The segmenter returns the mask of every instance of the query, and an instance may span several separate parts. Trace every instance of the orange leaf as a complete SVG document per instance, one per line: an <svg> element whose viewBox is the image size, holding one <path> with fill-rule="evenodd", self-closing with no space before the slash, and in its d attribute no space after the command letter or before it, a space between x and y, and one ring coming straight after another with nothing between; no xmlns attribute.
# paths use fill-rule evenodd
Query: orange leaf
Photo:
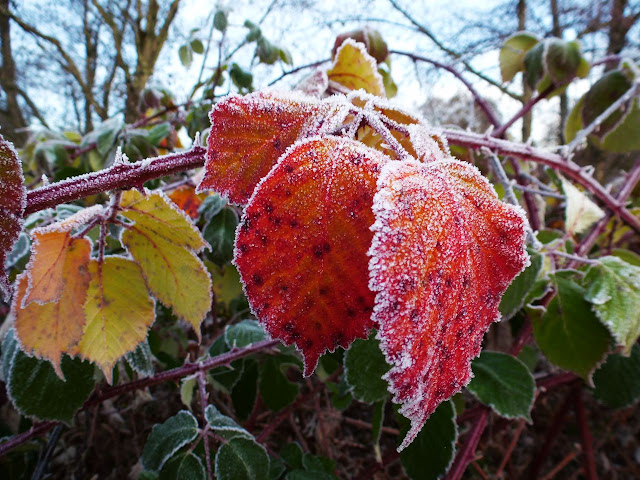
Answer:
<svg viewBox="0 0 640 480"><path fill-rule="evenodd" d="M65 283L65 271L67 260L67 255L75 250L69 248L73 240L71 233L72 229L87 222L92 217L103 211L101 206L97 205L83 210L64 220L42 228L34 229L31 234L33 242L32 255L26 269L29 281L21 305L25 307L32 302L42 303L56 302L60 299Z"/></svg>
<svg viewBox="0 0 640 480"><path fill-rule="evenodd" d="M11 250L22 229L24 209L26 205L26 190L23 184L23 178L21 164L13 145L0 135L0 297L8 301L11 294L11 289L4 268L6 257Z"/></svg>
<svg viewBox="0 0 640 480"><path fill-rule="evenodd" d="M348 104L336 97L321 101L298 93L258 92L244 97L230 96L215 105L210 115L212 126L209 134L205 176L198 187L198 191L214 190L228 197L231 202L245 204L259 181L265 176L287 148L300 138L320 134L329 133L340 126L347 114Z"/></svg>
<svg viewBox="0 0 640 480"><path fill-rule="evenodd" d="M356 338L365 338L371 326L373 294L367 287L368 263L366 253L372 238L370 227L374 219L371 208L378 172L387 159L380 153L352 140L330 136L306 140L293 146L257 188L246 209L236 239L235 261L245 285L247 295L254 311L272 337L281 339L287 344L295 343L305 356L305 376L312 373L320 356L327 350L333 351L338 346L346 347Z"/></svg>
<svg viewBox="0 0 640 480"><path fill-rule="evenodd" d="M13 311L15 322L15 330L24 351L39 358L49 359L59 377L64 378L60 366L61 357L63 353L74 355L75 346L81 339L85 322L84 304L89 283L88 267L91 251L91 242L83 238L65 240L63 259L60 263L59 278L54 282L60 285L61 294L58 300L45 303L33 302L21 308L26 292L28 280L26 272L17 278L17 293L14 300ZM62 232L48 235L61 236Z"/></svg>
<svg viewBox="0 0 640 480"><path fill-rule="evenodd" d="M357 42L351 38L347 38L338 49L336 53L334 63L327 73L329 81L329 85L334 82L348 90L357 90L361 89L371 94L381 97L385 97L385 92L383 79L378 70L376 61L367 51L366 47L363 43Z"/></svg>
<svg viewBox="0 0 640 480"><path fill-rule="evenodd" d="M393 366L386 376L396 403L403 403L400 412L411 420L411 428L399 449L405 448L415 437L431 414L439 404L461 390L470 381L470 360L479 354L483 336L491 323L499 319L498 306L502 295L511 281L529 261L524 247L525 219L521 209L502 203L491 186L474 166L455 160L421 163L412 160L405 162L390 162L382 169L373 208L376 218L373 228L375 234L370 253L370 287L377 292L374 319L379 325L378 337L387 361Z"/></svg>
<svg viewBox="0 0 640 480"><path fill-rule="evenodd" d="M197 194L194 187L188 185L184 185L175 189L168 194L168 196L178 207L189 215L190 218L194 219L198 219L198 209L203 202L204 194Z"/></svg>

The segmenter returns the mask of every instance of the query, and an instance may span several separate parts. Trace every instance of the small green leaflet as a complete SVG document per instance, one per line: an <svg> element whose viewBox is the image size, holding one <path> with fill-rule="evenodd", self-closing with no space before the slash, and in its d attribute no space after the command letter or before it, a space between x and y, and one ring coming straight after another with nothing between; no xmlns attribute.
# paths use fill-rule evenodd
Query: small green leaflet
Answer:
<svg viewBox="0 0 640 480"><path fill-rule="evenodd" d="M595 398L611 408L623 408L631 405L637 402L640 397L640 346L636 344L631 350L630 356L626 357L618 354L613 354L608 356L606 362L593 374L594 392Z"/></svg>
<svg viewBox="0 0 640 480"><path fill-rule="evenodd" d="M205 417L210 429L214 432L226 439L230 439L238 436L246 438L253 439L253 436L248 431L241 427L231 418L222 414L212 405L207 405L205 412Z"/></svg>
<svg viewBox="0 0 640 480"><path fill-rule="evenodd" d="M215 457L215 475L218 480L267 480L270 463L269 457L263 447L251 439L240 437L235 437L220 446Z"/></svg>
<svg viewBox="0 0 640 480"><path fill-rule="evenodd" d="M403 466L408 476L413 480L434 480L440 477L447 471L453 460L458 432L455 416L455 409L452 401L448 400L440 404L426 422L419 434L412 443L401 452L400 457ZM408 422L404 418L397 416L398 420L408 426Z"/></svg>
<svg viewBox="0 0 640 480"><path fill-rule="evenodd" d="M499 305L499 310L505 320L512 318L525 304L528 294L534 286L537 277L543 265L543 258L540 254L530 253L530 265L514 279L505 292Z"/></svg>
<svg viewBox="0 0 640 480"><path fill-rule="evenodd" d="M611 332L619 345L623 345L623 354L629 355L640 334L640 267L634 266L617 257L607 256L598 259L598 264L591 265L584 280L586 289L585 298L592 303L592 308L600 320Z"/></svg>
<svg viewBox="0 0 640 480"><path fill-rule="evenodd" d="M286 356L268 357L261 366L259 380L259 388L261 397L265 405L272 410L277 412L293 402L297 396L299 391L298 385L289 381L283 371L283 368L296 363Z"/></svg>
<svg viewBox="0 0 640 480"><path fill-rule="evenodd" d="M63 356L61 365L66 381L61 380L55 372L50 362L45 360L41 360L28 356L20 349L12 329L6 335L2 345L2 362L3 374L8 392L14 405L21 414L43 420L57 420L70 424L76 411L84 404L94 388L94 368L92 364L77 358L72 359L67 356Z"/></svg>
<svg viewBox="0 0 640 480"><path fill-rule="evenodd" d="M246 319L233 325L227 326L225 330L224 337L226 345L230 348L240 348L257 342L266 339L267 337L262 327L257 321Z"/></svg>
<svg viewBox="0 0 640 480"><path fill-rule="evenodd" d="M345 354L344 359L345 377L352 390L354 397L363 402L368 403L372 403L381 401L388 397L387 382L381 377L391 368L386 362L379 346L379 342L375 337L375 331L370 336L368 340L358 339L355 340Z"/></svg>
<svg viewBox="0 0 640 480"><path fill-rule="evenodd" d="M201 460L197 456L192 453L181 453L176 455L166 462L160 473L159 480L204 480L206 477L205 469Z"/></svg>
<svg viewBox="0 0 640 480"><path fill-rule="evenodd" d="M543 354L553 363L562 368L570 370L589 380L592 371L603 358L609 347L610 341L610 336L607 330L598 320L591 309L591 305L584 298L586 291L571 278L575 272L567 271L559 271L549 276L557 291L556 295L551 301L542 317L539 309L528 309L532 321L535 338Z"/></svg>
<svg viewBox="0 0 640 480"><path fill-rule="evenodd" d="M143 467L148 470L160 471L167 461L175 452L195 439L198 433L198 425L196 419L190 412L183 410L178 413L161 424L154 425L145 445L141 458Z"/></svg>
<svg viewBox="0 0 640 480"><path fill-rule="evenodd" d="M218 265L223 266L231 261L233 257L234 241L236 228L238 223L238 214L230 207L225 207L208 222L203 230L203 235L205 239L211 247L211 251L209 255L212 261Z"/></svg>
<svg viewBox="0 0 640 480"><path fill-rule="evenodd" d="M530 411L534 403L535 382L531 373L524 363L511 355L497 352L484 351L472 361L472 369L474 376L467 388L482 402L490 406L500 415L509 418L521 417L531 422Z"/></svg>

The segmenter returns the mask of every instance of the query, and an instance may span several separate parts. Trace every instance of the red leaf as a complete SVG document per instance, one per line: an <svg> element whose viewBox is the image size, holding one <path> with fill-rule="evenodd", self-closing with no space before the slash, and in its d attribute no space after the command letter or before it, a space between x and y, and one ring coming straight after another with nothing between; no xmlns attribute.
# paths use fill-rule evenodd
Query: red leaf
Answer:
<svg viewBox="0 0 640 480"><path fill-rule="evenodd" d="M22 229L23 221L23 215L26 204L26 190L23 184L23 178L21 164L13 145L0 135L0 293L6 302L11 297L11 288L4 267L7 254L10 252Z"/></svg>
<svg viewBox="0 0 640 480"><path fill-rule="evenodd" d="M456 160L440 161L424 164L413 161L389 163L382 169L373 208L377 220L372 228L375 233L370 253L370 288L377 292L373 320L379 323L378 337L385 356L392 367L386 376L396 403L403 403L400 412L411 420L411 428L398 450L410 444L431 414L439 404L461 390L471 379L471 359L479 354L483 336L491 323L499 319L498 306L502 294L512 280L529 263L525 248L525 219L521 209L501 202L492 187L474 166Z"/></svg>
<svg viewBox="0 0 640 480"><path fill-rule="evenodd" d="M346 116L349 108L346 102L335 97L322 101L296 93L258 92L244 97L230 96L215 105L210 114L212 125L209 136L205 175L198 187L198 191L214 190L227 196L232 203L245 204L259 181L265 176L283 153L299 138L328 133L339 127Z"/></svg>
<svg viewBox="0 0 640 480"><path fill-rule="evenodd" d="M371 208L379 170L388 159L381 154L353 140L328 136L311 139L294 145L259 185L247 206L236 239L235 262L244 282L247 295L254 311L272 337L281 339L287 344L295 343L305 356L305 376L312 373L320 356L327 350L333 351L338 346L346 347L356 338L366 338L370 328L374 294L368 289L368 259L366 254L373 236L370 227L375 219Z"/></svg>

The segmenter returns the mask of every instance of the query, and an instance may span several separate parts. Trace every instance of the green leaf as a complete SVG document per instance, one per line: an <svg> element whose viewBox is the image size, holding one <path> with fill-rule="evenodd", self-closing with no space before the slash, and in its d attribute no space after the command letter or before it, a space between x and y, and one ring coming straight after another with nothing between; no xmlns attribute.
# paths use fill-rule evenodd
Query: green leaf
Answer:
<svg viewBox="0 0 640 480"><path fill-rule="evenodd" d="M270 463L269 474L268 476L269 480L279 480L285 472L286 468L283 461L281 459L270 456Z"/></svg>
<svg viewBox="0 0 640 480"><path fill-rule="evenodd" d="M150 143L157 147L160 142L170 134L171 130L171 125L168 123L162 123L155 126L149 131L147 139Z"/></svg>
<svg viewBox="0 0 640 480"><path fill-rule="evenodd" d="M218 194L207 196L198 209L199 216L201 220L204 220L205 224L211 221L211 219L217 215L227 204L226 200Z"/></svg>
<svg viewBox="0 0 640 480"><path fill-rule="evenodd" d="M613 103L632 87L632 82L622 70L615 70L605 74L597 81L593 85L585 95L584 105L582 111L582 120L584 125L589 125ZM592 137L603 137L619 123L624 114L621 110L618 110L601 123L599 127Z"/></svg>
<svg viewBox="0 0 640 480"><path fill-rule="evenodd" d="M274 45L266 39L264 37L260 37L257 41L256 54L262 63L270 65L274 64L280 57L279 49Z"/></svg>
<svg viewBox="0 0 640 480"><path fill-rule="evenodd" d="M204 46L201 40L197 39L195 39L190 42L191 49L192 49L194 53L199 54L203 54L204 52ZM214 27L215 25L215 17L214 19Z"/></svg>
<svg viewBox="0 0 640 480"><path fill-rule="evenodd" d="M290 382L283 372L283 368L294 363L289 358L275 357L268 357L261 366L259 382L259 391L264 404L273 411L278 411L290 404L294 401L298 394L299 388L297 384Z"/></svg>
<svg viewBox="0 0 640 480"><path fill-rule="evenodd" d="M631 405L637 402L640 397L640 346L637 344L632 347L630 356L626 357L618 354L609 355L606 361L593 375L594 391L595 398L611 408L623 408Z"/></svg>
<svg viewBox="0 0 640 480"><path fill-rule="evenodd" d="M238 216L234 209L225 206L217 215L215 215L203 229L203 235L206 241L210 244L211 248L209 256L213 262L220 266L223 266L231 261L233 257L233 253L235 236L235 232L238 222Z"/></svg>
<svg viewBox="0 0 640 480"><path fill-rule="evenodd" d="M571 279L572 272L562 271L550 276L557 292L549 304L545 313L540 317L540 309L529 309L535 337L539 347L545 356L553 363L562 368L573 371L588 380L592 371L601 360L609 347L610 339L608 331L598 320L592 311L591 306L584 298L585 290Z"/></svg>
<svg viewBox="0 0 640 480"><path fill-rule="evenodd" d="M636 134L640 129L640 102L636 98L632 104L631 108L627 108L621 120L616 124L614 128L605 135L599 147L608 151L618 153L625 153L640 150L640 136Z"/></svg>
<svg viewBox="0 0 640 480"><path fill-rule="evenodd" d="M193 60L193 52L190 47L186 45L182 45L179 49L179 52L178 50L180 60L183 65L183 66L188 67L190 66Z"/></svg>
<svg viewBox="0 0 640 480"><path fill-rule="evenodd" d="M523 59L524 67L525 67L524 72L525 80L530 87L535 90L540 82L543 78L545 73L543 64L544 48L544 41L537 44L526 53Z"/></svg>
<svg viewBox="0 0 640 480"><path fill-rule="evenodd" d="M531 263L527 268L516 277L506 290L499 305L499 310L505 320L512 318L524 305L528 294L532 289L543 264L543 259L541 255L534 253L530 254Z"/></svg>
<svg viewBox="0 0 640 480"><path fill-rule="evenodd" d="M246 41L251 42L255 41L261 38L262 34L261 30L258 25L255 24L249 20L245 20L244 26L250 30L246 37Z"/></svg>
<svg viewBox="0 0 640 480"><path fill-rule="evenodd" d="M118 119L114 118L106 121L96 130L97 135L96 146L97 153L102 156L106 155L115 145L116 138L118 134L123 127L123 122Z"/></svg>
<svg viewBox="0 0 640 480"><path fill-rule="evenodd" d="M257 395L258 365L257 361L252 359L244 359L244 371L237 382L232 389L231 396L235 411L238 417L242 420L247 419L254 407Z"/></svg>
<svg viewBox="0 0 640 480"><path fill-rule="evenodd" d="M196 438L198 434L198 426L196 418L188 411L183 410L178 413L161 424L154 425L145 445L141 458L142 464L145 469L159 471L171 456L181 448L188 444Z"/></svg>
<svg viewBox="0 0 640 480"><path fill-rule="evenodd" d="M197 456L192 453L185 453L176 455L166 462L160 473L159 480L204 480L206 477L206 472L201 460Z"/></svg>
<svg viewBox="0 0 640 480"><path fill-rule="evenodd" d="M378 402L383 400L388 397L387 381L381 378L391 367L386 363L384 356L379 347L379 342L375 337L375 333L372 333L368 340L356 339L347 351L344 358L345 378L352 389L354 397L363 402L370 403Z"/></svg>
<svg viewBox="0 0 640 480"><path fill-rule="evenodd" d="M224 415L220 412L212 405L208 405L205 411L205 418L211 430L226 439L230 439L238 436L246 438L253 439L253 436L245 429L240 426L230 417Z"/></svg>
<svg viewBox="0 0 640 480"><path fill-rule="evenodd" d="M223 10L217 10L214 16L214 27L218 30L222 32L226 31L228 24L227 15L225 11Z"/></svg>
<svg viewBox="0 0 640 480"><path fill-rule="evenodd" d="M386 400L375 403L374 406L371 424L372 424L372 436L375 454L376 454L376 460L380 463L382 460L380 446L380 441L384 419L385 408L386 404Z"/></svg>
<svg viewBox="0 0 640 480"><path fill-rule="evenodd" d="M3 374L6 384L7 391L14 405L21 414L43 420L57 420L70 424L76 411L82 406L91 393L95 384L93 376L94 368L91 363L76 358L72 359L65 355L62 359L61 366L66 381L61 380L55 372L50 362L28 356L20 349L12 329L6 335L2 345Z"/></svg>
<svg viewBox="0 0 640 480"><path fill-rule="evenodd" d="M313 472L323 472L332 475L335 469L335 462L327 457L321 456L317 456L310 453L305 453L302 458L302 464L304 468L308 471Z"/></svg>
<svg viewBox="0 0 640 480"><path fill-rule="evenodd" d="M500 50L499 57L500 68L503 82L510 82L518 72L522 71L524 67L523 63L523 59L526 53L540 41L536 35L526 32L518 32L507 39Z"/></svg>
<svg viewBox="0 0 640 480"><path fill-rule="evenodd" d="M492 409L502 416L509 418L521 417L531 422L530 411L533 405L535 388L535 382L531 373L525 364L515 357L504 353L485 351L472 361L472 369L474 376L467 388L482 402L492 407Z"/></svg>
<svg viewBox="0 0 640 480"><path fill-rule="evenodd" d="M295 442L292 442L287 444L281 449L280 454L281 459L287 463L291 467L295 469L302 469L302 459L304 453L299 443Z"/></svg>
<svg viewBox="0 0 640 480"><path fill-rule="evenodd" d="M245 70L236 63L233 63L229 70L229 74L232 81L241 91L252 89L253 77L252 73Z"/></svg>
<svg viewBox="0 0 640 480"><path fill-rule="evenodd" d="M255 320L246 319L232 325L228 325L225 329L224 337L226 345L230 348L236 347L240 348L260 341L266 339L266 334L260 324Z"/></svg>
<svg viewBox="0 0 640 480"><path fill-rule="evenodd" d="M7 255L5 262L5 268L10 268L17 264L18 262L30 252L30 244L29 235L23 232L21 232L11 251Z"/></svg>
<svg viewBox="0 0 640 480"><path fill-rule="evenodd" d="M573 108L570 112L567 118L564 129L564 136L566 142L571 142L576 136L578 132L584 128L584 125L582 119L582 110L584 105L585 97L584 94L576 103Z"/></svg>
<svg viewBox="0 0 640 480"><path fill-rule="evenodd" d="M181 380L180 387L180 395L181 401L187 408L191 409L191 404L193 399L194 391L197 385L197 374L185 377Z"/></svg>
<svg viewBox="0 0 640 480"><path fill-rule="evenodd" d="M155 373L153 363L153 356L151 350L147 341L145 340L139 344L133 351L126 354L127 363L138 373L143 376L151 376Z"/></svg>
<svg viewBox="0 0 640 480"><path fill-rule="evenodd" d="M539 360L539 352L534 346L530 345L524 345L521 351L518 355L518 359L527 366L528 369L532 372L534 372Z"/></svg>
<svg viewBox="0 0 640 480"><path fill-rule="evenodd" d="M291 65L293 64L293 60L291 54L288 49L281 47L279 49L279 57L282 62L286 64Z"/></svg>
<svg viewBox="0 0 640 480"><path fill-rule="evenodd" d="M269 466L269 457L263 447L254 441L246 438L236 437L221 445L215 457L215 475L218 480L265 480L268 478Z"/></svg>
<svg viewBox="0 0 640 480"><path fill-rule="evenodd" d="M584 281L586 291L585 298L593 304L592 308L600 320L611 332L619 345L623 346L623 354L629 355L633 346L640 336L640 267L632 265L617 257L607 256L598 259L598 264L590 266Z"/></svg>
<svg viewBox="0 0 640 480"><path fill-rule="evenodd" d="M634 266L640 267L640 256L636 253L629 250L623 249L613 249L611 254L630 264Z"/></svg>
<svg viewBox="0 0 640 480"><path fill-rule="evenodd" d="M447 471L454 457L456 440L458 433L455 417L455 409L452 401L448 400L439 405L432 415L428 419L420 432L413 442L400 453L401 462L408 476L413 480L428 480L437 479ZM404 426L403 430L408 430L408 422L399 416L397 416Z"/></svg>
<svg viewBox="0 0 640 480"><path fill-rule="evenodd" d="M546 72L555 86L564 85L576 76L581 64L582 57L579 46L577 42L567 42L556 38L552 38L545 41L544 63Z"/></svg>

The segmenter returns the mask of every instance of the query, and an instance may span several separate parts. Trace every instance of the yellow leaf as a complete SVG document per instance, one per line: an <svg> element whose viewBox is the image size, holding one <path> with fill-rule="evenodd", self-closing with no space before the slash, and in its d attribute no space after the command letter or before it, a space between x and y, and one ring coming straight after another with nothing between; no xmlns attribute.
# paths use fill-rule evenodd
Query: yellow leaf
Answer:
<svg viewBox="0 0 640 480"><path fill-rule="evenodd" d="M153 227L149 227L150 220L143 221L139 220L136 224L131 226L122 233L122 242L141 267L151 291L162 303L170 307L177 316L186 321L192 326L200 339L200 324L211 307L211 279L206 269L199 258L190 250L174 244L159 236L153 235Z"/></svg>
<svg viewBox="0 0 640 480"><path fill-rule="evenodd" d="M565 228L568 233L579 234L586 232L593 224L605 216L605 212L592 201L583 193L566 179L560 176L562 187L566 197L565 222Z"/></svg>
<svg viewBox="0 0 640 480"><path fill-rule="evenodd" d="M108 382L112 383L112 369L118 359L133 349L146 338L148 330L155 318L155 303L149 296L146 284L139 267L134 261L122 257L113 256L105 258L102 264L93 259L89 264L90 283L84 308L86 319L83 337L78 345L78 353L85 358L96 363L103 371Z"/></svg>
<svg viewBox="0 0 640 480"><path fill-rule="evenodd" d="M385 91L382 77L377 69L377 64L374 58L369 55L364 45L349 38L340 47L337 52L333 66L327 73L330 82L335 82L350 90L355 90L362 89L369 93L381 97L385 97Z"/></svg>
<svg viewBox="0 0 640 480"><path fill-rule="evenodd" d="M62 256L64 260L60 261L60 277L56 282L60 284L61 294L58 301L41 304L36 301L20 308L27 289L28 277L26 272L17 279L17 293L13 307L15 322L15 330L24 351L40 358L49 359L59 377L64 378L60 367L61 355L66 353L72 356L75 352L75 346L81 338L85 321L84 306L89 280L88 265L90 260L91 244L88 239L81 238L69 240Z"/></svg>
<svg viewBox="0 0 640 480"><path fill-rule="evenodd" d="M135 190L126 191L122 195L120 205L123 210L120 214L133 221L146 223L156 236L160 236L175 244L193 249L197 252L208 246L198 230L188 219L186 214L174 206L165 194L161 192L151 192L145 189L146 196Z"/></svg>
<svg viewBox="0 0 640 480"><path fill-rule="evenodd" d="M120 213L135 223L124 230L122 236L122 242L140 266L151 292L164 304L172 308L176 316L191 324L200 340L200 324L211 307L211 279L204 265L193 251L207 245L199 231L163 194L147 192L146 198L136 191L132 190L123 194L121 206L127 208Z"/></svg>

